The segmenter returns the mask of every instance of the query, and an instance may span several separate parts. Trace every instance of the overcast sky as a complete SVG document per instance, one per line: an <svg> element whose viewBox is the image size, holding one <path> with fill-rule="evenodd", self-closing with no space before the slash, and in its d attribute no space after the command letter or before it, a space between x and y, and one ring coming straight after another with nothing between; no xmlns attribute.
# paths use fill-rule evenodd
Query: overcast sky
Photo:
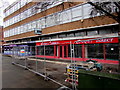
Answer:
<svg viewBox="0 0 120 90"><path fill-rule="evenodd" d="M17 0L9 0L7 1L11 4L15 1Z"/></svg>

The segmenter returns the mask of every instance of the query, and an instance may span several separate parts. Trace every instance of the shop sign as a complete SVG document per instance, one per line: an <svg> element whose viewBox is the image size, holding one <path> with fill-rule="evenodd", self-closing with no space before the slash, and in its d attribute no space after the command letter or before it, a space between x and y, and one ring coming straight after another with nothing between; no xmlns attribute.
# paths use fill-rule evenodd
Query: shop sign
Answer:
<svg viewBox="0 0 120 90"><path fill-rule="evenodd" d="M68 44L72 43L70 44L95 44L99 43L97 44L102 43L118 43L118 37L115 37L111 38L105 38L91 39L84 39L70 40L59 41L55 41L41 42L37 42L36 44L37 46L42 45L57 45Z"/></svg>
<svg viewBox="0 0 120 90"><path fill-rule="evenodd" d="M99 43L97 44L102 43L118 43L118 38L116 37L114 38L102 38L90 40L80 40L75 42L75 44L96 44Z"/></svg>

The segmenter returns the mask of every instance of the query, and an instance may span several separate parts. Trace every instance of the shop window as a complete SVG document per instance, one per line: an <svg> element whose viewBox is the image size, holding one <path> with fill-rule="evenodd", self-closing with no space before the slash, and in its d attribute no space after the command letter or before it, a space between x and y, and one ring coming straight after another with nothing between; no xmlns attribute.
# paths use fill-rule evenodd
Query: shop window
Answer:
<svg viewBox="0 0 120 90"><path fill-rule="evenodd" d="M53 45L51 46L45 46L45 55L48 56L54 56L54 46ZM37 47L37 49L38 50L37 53L39 55L44 55L44 46L41 46Z"/></svg>
<svg viewBox="0 0 120 90"><path fill-rule="evenodd" d="M98 35L98 31L96 30L94 31L87 31L87 35L90 36L94 35Z"/></svg>
<svg viewBox="0 0 120 90"><path fill-rule="evenodd" d="M71 47L72 46L68 45L68 57L71 57Z"/></svg>
<svg viewBox="0 0 120 90"><path fill-rule="evenodd" d="M85 48L86 56L85 54L86 58L99 58L100 59L104 57L103 54L103 45L101 44L89 44L85 46Z"/></svg>
<svg viewBox="0 0 120 90"><path fill-rule="evenodd" d="M78 58L82 58L82 45L74 45L74 56L72 57ZM71 48L69 44L68 47L68 57L71 57ZM72 47L73 49L73 44Z"/></svg>
<svg viewBox="0 0 120 90"><path fill-rule="evenodd" d="M106 49L106 59L109 59L118 60L119 54L118 44L107 44L105 45Z"/></svg>
<svg viewBox="0 0 120 90"><path fill-rule="evenodd" d="M54 56L54 46L53 45L51 46L45 46L45 55L48 56Z"/></svg>
<svg viewBox="0 0 120 90"><path fill-rule="evenodd" d="M75 58L82 58L82 45L74 45L74 52Z"/></svg>
<svg viewBox="0 0 120 90"><path fill-rule="evenodd" d="M37 55L44 55L44 47L42 46L38 46L37 49Z"/></svg>

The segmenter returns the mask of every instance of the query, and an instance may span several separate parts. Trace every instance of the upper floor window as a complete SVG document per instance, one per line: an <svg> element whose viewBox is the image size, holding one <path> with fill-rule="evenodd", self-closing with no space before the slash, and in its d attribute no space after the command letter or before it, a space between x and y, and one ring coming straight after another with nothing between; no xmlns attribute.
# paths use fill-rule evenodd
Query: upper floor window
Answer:
<svg viewBox="0 0 120 90"><path fill-rule="evenodd" d="M63 12L63 23L70 22L71 20L71 10L66 10L68 11Z"/></svg>
<svg viewBox="0 0 120 90"><path fill-rule="evenodd" d="M91 5L87 4L83 5L83 17L85 18L89 18L90 16L90 10L91 12L90 8L91 10Z"/></svg>
<svg viewBox="0 0 120 90"><path fill-rule="evenodd" d="M68 35L67 33L67 37L74 37L74 33L69 33Z"/></svg>
<svg viewBox="0 0 120 90"><path fill-rule="evenodd" d="M81 36L86 36L86 32L84 31L80 31L82 32L75 32L75 35L76 37Z"/></svg>
<svg viewBox="0 0 120 90"><path fill-rule="evenodd" d="M72 19L73 21L78 20L80 20L82 17L82 7L81 6L77 6L79 7L72 8Z"/></svg>
<svg viewBox="0 0 120 90"><path fill-rule="evenodd" d="M94 35L98 35L98 31L96 30L92 31L87 31L87 35L90 36Z"/></svg>
<svg viewBox="0 0 120 90"><path fill-rule="evenodd" d="M42 18L41 21L41 28L45 28L46 27L45 24L45 18Z"/></svg>
<svg viewBox="0 0 120 90"><path fill-rule="evenodd" d="M57 37L61 38L65 38L66 36L66 34L59 34L59 36Z"/></svg>

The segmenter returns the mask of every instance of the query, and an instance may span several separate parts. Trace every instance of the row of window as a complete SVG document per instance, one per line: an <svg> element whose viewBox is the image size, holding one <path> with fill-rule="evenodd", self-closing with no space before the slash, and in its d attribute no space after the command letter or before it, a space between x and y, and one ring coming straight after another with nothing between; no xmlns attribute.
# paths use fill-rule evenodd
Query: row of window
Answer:
<svg viewBox="0 0 120 90"><path fill-rule="evenodd" d="M37 13L40 13L41 11L41 9L35 9L37 6L37 4L29 8L22 12L20 11L21 12L17 15L4 22L4 27L7 27L18 22L23 20L27 18L32 16L33 15ZM55 6L56 5L60 4L60 2L56 1L58 2L55 2L52 6L51 4L48 8L47 6L47 9ZM27 8L27 5L26 6Z"/></svg>
<svg viewBox="0 0 120 90"><path fill-rule="evenodd" d="M75 44L74 47L74 57L76 58L80 58L84 57L82 56L83 54L81 53L84 53L85 57L85 58L89 58L93 59L91 58L101 59L118 60L119 55L118 52L119 52L118 48L118 44L86 44L85 47L81 47L83 46L79 44ZM43 55L45 54L47 56L57 56L67 58L67 57L71 57L71 50L70 45L58 46L57 44L54 48L54 45L50 45L46 46L37 46L37 55ZM20 46L16 47L4 47L4 53L7 54L16 54L14 55L20 54L20 50L23 49L24 49L26 54L32 54L32 55L34 54L35 56L35 47L30 46L24 47L25 46L21 47L23 46L19 47ZM85 52L83 52L82 51L83 49L81 48L84 48ZM65 47L64 48L64 49L61 48Z"/></svg>
<svg viewBox="0 0 120 90"><path fill-rule="evenodd" d="M5 17L9 16L11 14L19 9L28 3L32 1L33 0L19 0L16 4L11 7L10 6L10 10L9 8L5 13Z"/></svg>
<svg viewBox="0 0 120 90"><path fill-rule="evenodd" d="M32 16L33 15L32 10L34 7L32 7L28 9L15 16L8 20L4 22L4 27L6 27L18 22L22 20L27 18L28 17Z"/></svg>
<svg viewBox="0 0 120 90"><path fill-rule="evenodd" d="M39 19L28 23L24 25L19 26L20 28L19 30L18 27L12 29L4 32L4 34L5 32L4 37L7 37L23 33L31 31L30 29L33 28L39 28L41 30L43 28L49 27L52 26L66 23L76 21L82 19L84 19L90 17L89 12L91 10L88 10L92 7L88 4L83 4L85 5L80 6L82 5L66 10L65 10L61 12L52 14L53 15L49 15L45 17ZM9 32L11 32L12 30L14 31L11 33L15 33L14 34L10 34ZM85 13L82 13L83 12Z"/></svg>
<svg viewBox="0 0 120 90"><path fill-rule="evenodd" d="M87 44L89 45L85 45L85 58L90 58L105 59L109 59L118 60L118 55L119 57L118 52L119 52L118 48L118 44ZM57 47L55 52L54 47L53 45L50 46L45 46L45 55L48 56L53 56L55 55L54 53L56 52L56 56L58 56L63 57L62 53L63 53L62 49L60 49L60 52ZM82 45L74 45L74 55L75 53L74 57L77 58L82 58L82 52L83 54L82 49ZM71 53L70 49L71 51L70 45L66 45L64 49L64 57L70 57L71 57ZM37 51L37 55L44 55L44 46L38 46ZM68 48L68 49L66 48L67 46ZM62 55L57 55L60 54Z"/></svg>
<svg viewBox="0 0 120 90"><path fill-rule="evenodd" d="M74 32L65 33L54 35L41 37L41 40L51 39L60 38L73 37L87 36L101 35L110 34L119 32L118 31L118 27L116 26L112 26L114 27L103 28L99 29L101 28L93 30L89 30L85 31L86 30L82 31L78 31ZM39 38L39 40L40 40L40 39Z"/></svg>
<svg viewBox="0 0 120 90"><path fill-rule="evenodd" d="M81 31L77 31L65 33L58 34L54 35L44 36L40 38L37 38L37 40L41 40L52 39L59 38L74 37L86 36L101 35L108 34L117 33L118 31L118 25L114 25L112 26L99 28L90 30L85 31L87 30ZM28 26L30 27L26 26L28 24L23 25L25 26L20 27L16 27L15 29L11 29L10 31L5 31L4 34L4 38L5 36L9 37L11 35L12 36L17 34L24 33L29 31L33 31L34 29L33 30L32 26ZM24 28L24 30L22 29L20 28ZM33 40L35 40L34 38ZM29 41L28 39L27 41ZM28 28L30 29L27 29Z"/></svg>
<svg viewBox="0 0 120 90"><path fill-rule="evenodd" d="M12 29L5 31L4 32L4 37L8 37L13 36L15 35L24 33L33 31L34 29L34 23L29 23L31 24L25 24Z"/></svg>
<svg viewBox="0 0 120 90"><path fill-rule="evenodd" d="M82 31L84 30L82 30L69 32L60 33L51 35L47 35L43 36L35 37L23 39L13 41L9 41L6 43L16 43L25 42L32 41L43 40L47 40L61 38L76 37L88 36L101 35L109 34L118 33L118 25L112 25L114 26L110 26L97 28L90 30L91 29L87 30Z"/></svg>

